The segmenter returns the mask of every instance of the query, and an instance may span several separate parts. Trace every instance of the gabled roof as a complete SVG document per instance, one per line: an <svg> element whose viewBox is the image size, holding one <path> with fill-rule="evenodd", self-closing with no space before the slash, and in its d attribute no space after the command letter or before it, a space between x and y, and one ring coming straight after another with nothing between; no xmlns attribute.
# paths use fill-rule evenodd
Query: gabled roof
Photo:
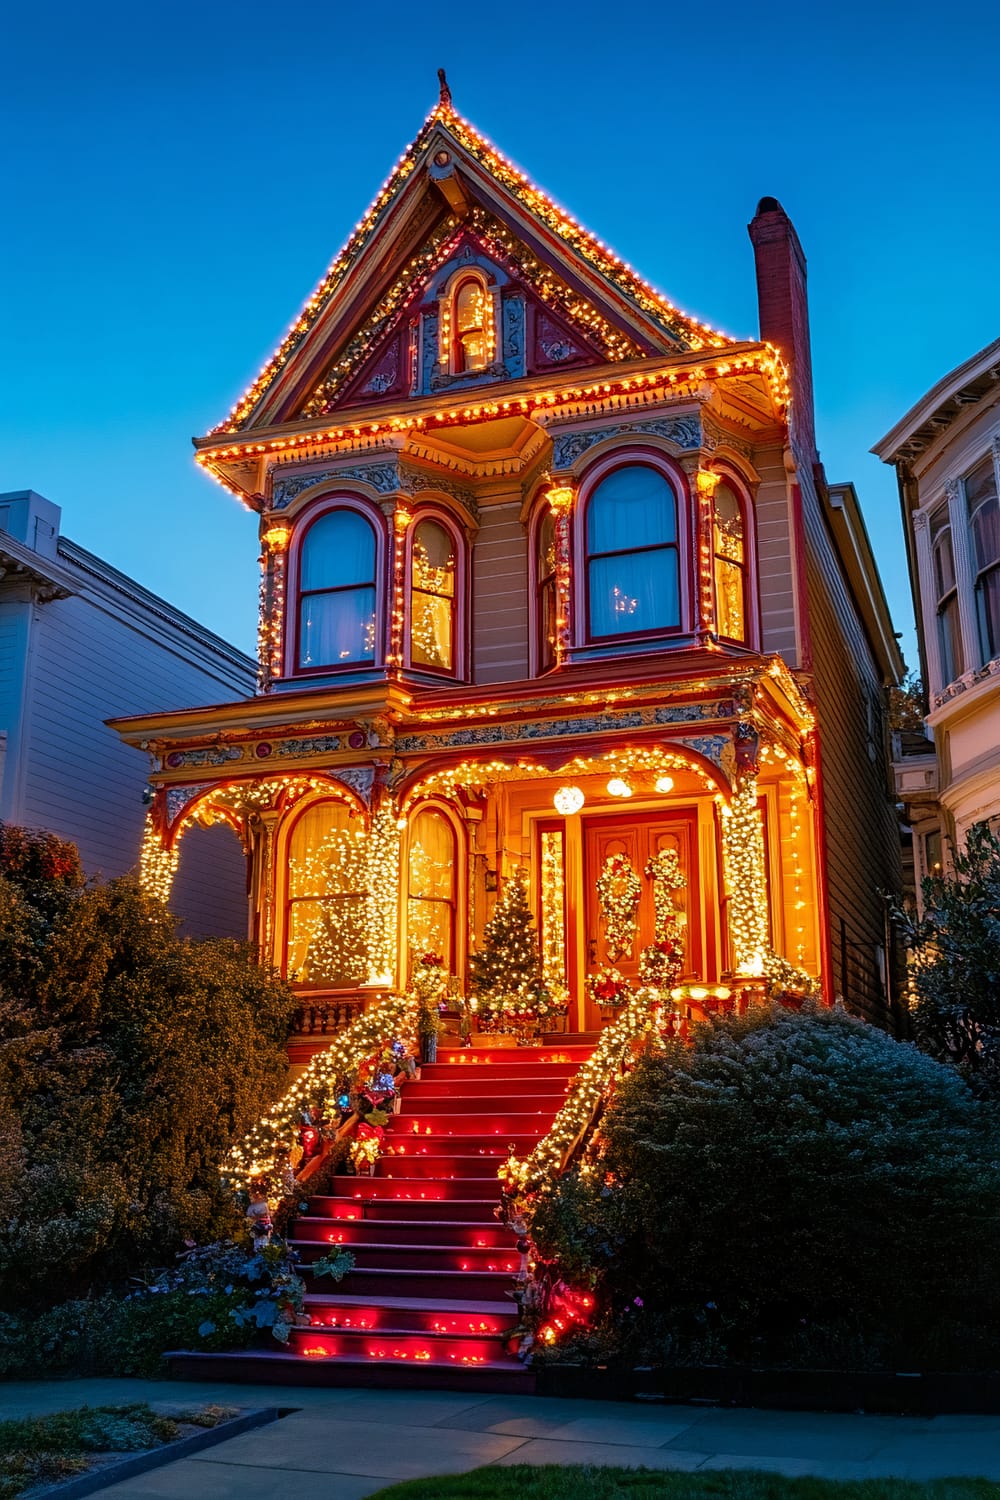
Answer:
<svg viewBox="0 0 1000 1500"><path fill-rule="evenodd" d="M1000 379L1000 339L992 342L944 377L912 407L894 428L870 450L886 463L912 459L929 447L968 406L975 405Z"/></svg>
<svg viewBox="0 0 1000 1500"><path fill-rule="evenodd" d="M574 283L584 305L621 331L623 340L652 355L732 347L738 342L683 314L526 177L442 97L262 370L212 435L233 434L292 420L366 318L371 318L394 281L416 273L415 258L436 233L437 246L464 223L470 202L482 206L519 240L526 240Z"/></svg>

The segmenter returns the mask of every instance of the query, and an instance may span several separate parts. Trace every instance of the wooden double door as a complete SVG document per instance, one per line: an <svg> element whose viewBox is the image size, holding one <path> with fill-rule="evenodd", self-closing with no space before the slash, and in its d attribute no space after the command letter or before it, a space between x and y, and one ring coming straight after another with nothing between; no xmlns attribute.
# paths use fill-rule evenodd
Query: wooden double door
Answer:
<svg viewBox="0 0 1000 1500"><path fill-rule="evenodd" d="M684 949L683 978L701 976L703 968L697 813L692 809L665 814L639 814L631 818L626 814L584 820L584 867L586 899L585 974L610 965L635 984L640 983L637 969L642 949L655 940L655 915L653 883L644 873L647 862L665 848L676 852L687 884L675 894L675 904L683 919ZM641 885L634 936L628 951L612 960L607 951L605 923L597 893L597 880L611 855L625 856ZM600 1026L600 1011L587 999L587 1026Z"/></svg>

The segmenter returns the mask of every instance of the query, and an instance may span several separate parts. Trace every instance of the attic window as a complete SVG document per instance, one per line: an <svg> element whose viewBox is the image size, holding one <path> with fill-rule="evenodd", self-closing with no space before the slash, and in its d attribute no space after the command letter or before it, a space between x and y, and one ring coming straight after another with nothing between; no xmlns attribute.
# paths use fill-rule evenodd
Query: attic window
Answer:
<svg viewBox="0 0 1000 1500"><path fill-rule="evenodd" d="M452 367L455 374L473 373L486 369L492 361L495 341L494 336L492 300L486 288L477 277L469 277L459 283L454 294L452 326L453 330Z"/></svg>

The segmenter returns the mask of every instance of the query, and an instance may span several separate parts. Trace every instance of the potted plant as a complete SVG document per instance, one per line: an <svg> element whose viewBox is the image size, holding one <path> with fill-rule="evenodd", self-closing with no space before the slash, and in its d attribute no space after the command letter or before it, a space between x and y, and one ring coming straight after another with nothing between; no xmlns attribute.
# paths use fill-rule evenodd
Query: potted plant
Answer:
<svg viewBox="0 0 1000 1500"><path fill-rule="evenodd" d="M442 1029L441 1010L447 986L447 976L441 956L432 952L425 952L417 961L414 967L412 985L417 1004L417 1032L420 1048L420 1062L430 1064L436 1061L437 1039Z"/></svg>

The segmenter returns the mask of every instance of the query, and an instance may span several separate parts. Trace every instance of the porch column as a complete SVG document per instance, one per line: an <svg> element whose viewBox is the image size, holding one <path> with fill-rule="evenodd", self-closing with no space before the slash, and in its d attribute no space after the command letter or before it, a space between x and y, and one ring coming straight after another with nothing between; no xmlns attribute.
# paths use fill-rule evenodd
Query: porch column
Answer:
<svg viewBox="0 0 1000 1500"><path fill-rule="evenodd" d="M555 519L556 545L556 584L557 606L555 657L556 667L565 661L571 644L571 559L570 520L576 497L575 487L570 482L555 482L546 491L545 498Z"/></svg>
<svg viewBox="0 0 1000 1500"><path fill-rule="evenodd" d="M260 959L280 968L282 956L275 951L276 932L275 915L276 874L274 855L277 830L281 815L276 808L254 809L246 818L252 853L252 896L257 919L255 935Z"/></svg>
<svg viewBox="0 0 1000 1500"><path fill-rule="evenodd" d="M765 854L763 827L758 805L757 770L755 761L739 769L739 755L737 777L729 806L722 809L723 856L728 899L728 919L736 973L757 978L764 973L770 946Z"/></svg>
<svg viewBox="0 0 1000 1500"><path fill-rule="evenodd" d="M147 812L139 859L139 883L146 894L156 897L165 905L169 899L179 859L179 840L175 837L172 847L168 846L166 836L166 800L164 791L161 787L156 793L153 804Z"/></svg>
<svg viewBox="0 0 1000 1500"><path fill-rule="evenodd" d="M262 521L261 538L262 551L259 560L261 565L260 608L258 631L258 684L260 693L267 692L274 679L282 676L283 638L285 611L285 581L286 559L290 528L282 524L269 524L265 517Z"/></svg>
<svg viewBox="0 0 1000 1500"><path fill-rule="evenodd" d="M366 841L367 889L366 929L368 957L368 984L388 987L398 984L400 883L401 869L401 835L395 803L387 788L376 781L372 791L372 808L370 825Z"/></svg>

